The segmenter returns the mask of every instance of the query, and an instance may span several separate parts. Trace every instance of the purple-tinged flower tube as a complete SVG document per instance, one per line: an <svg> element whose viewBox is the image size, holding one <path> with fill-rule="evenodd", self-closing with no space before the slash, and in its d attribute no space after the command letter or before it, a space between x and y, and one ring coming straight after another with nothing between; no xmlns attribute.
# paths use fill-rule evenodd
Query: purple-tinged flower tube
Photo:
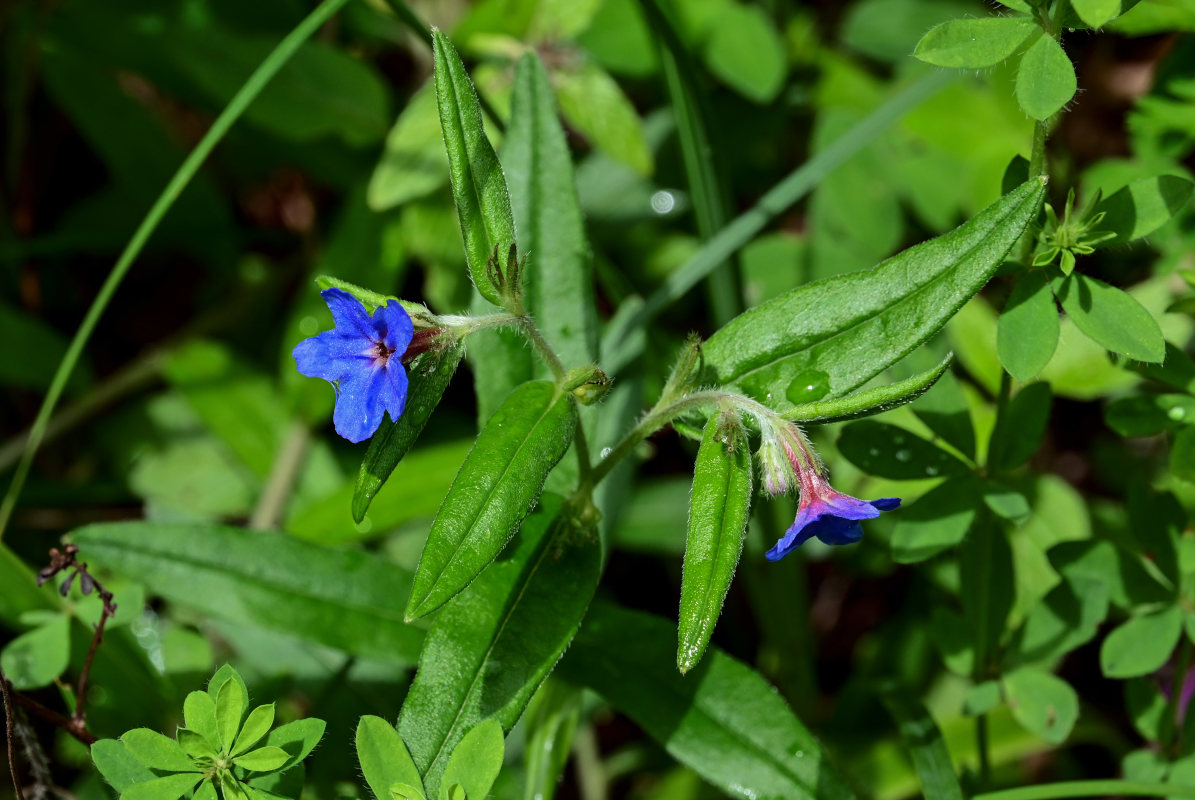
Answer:
<svg viewBox="0 0 1195 800"><path fill-rule="evenodd" d="M320 292L333 315L335 328L301 342L292 350L299 372L307 376L323 378L333 384L337 394L333 419L336 432L355 444L370 437L377 431L387 411L396 422L405 408L408 382L402 359L414 335L413 322L398 301L392 300L370 315L360 301L342 289L330 288Z"/></svg>
<svg viewBox="0 0 1195 800"><path fill-rule="evenodd" d="M836 491L824 477L820 462L814 454L799 429L789 425L776 436L765 436L764 444L774 450L777 439L796 478L800 494L798 509L794 522L780 539L765 555L769 560L777 561L815 536L827 545L842 545L858 542L863 536L860 520L876 518L883 511L892 510L900 506L900 498L885 498L872 501L864 501ZM764 459L765 472L769 471L769 463L777 458ZM780 479L773 482L782 485L786 482ZM771 489L771 484L765 480L765 484Z"/></svg>

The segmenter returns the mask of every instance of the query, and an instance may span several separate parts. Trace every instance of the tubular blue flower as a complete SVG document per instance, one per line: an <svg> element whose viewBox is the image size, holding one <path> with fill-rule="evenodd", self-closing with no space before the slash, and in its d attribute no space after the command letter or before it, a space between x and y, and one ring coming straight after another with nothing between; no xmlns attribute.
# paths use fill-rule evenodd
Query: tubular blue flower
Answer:
<svg viewBox="0 0 1195 800"><path fill-rule="evenodd" d="M770 436L765 436L765 445L774 450L777 441L784 452L784 458L773 456L763 459L765 474L770 471L777 476L772 482L765 481L770 490L771 482L787 490L787 482L772 462L786 459L795 474L800 494L798 509L794 522L780 539L765 555L769 560L777 561L815 536L827 545L842 545L858 542L863 536L860 520L877 518L881 512L896 509L901 503L900 498L885 498L872 501L865 501L836 491L824 477L819 459L815 456L799 429L790 425Z"/></svg>
<svg viewBox="0 0 1195 800"><path fill-rule="evenodd" d="M387 411L394 422L403 414L407 394L408 380L402 361L413 336L413 324L408 314L396 300L391 300L371 316L360 301L344 290L332 288L320 292L333 316L335 328L301 342L292 350L299 372L307 376L322 378L332 383L337 394L333 419L336 432L355 444L375 434Z"/></svg>

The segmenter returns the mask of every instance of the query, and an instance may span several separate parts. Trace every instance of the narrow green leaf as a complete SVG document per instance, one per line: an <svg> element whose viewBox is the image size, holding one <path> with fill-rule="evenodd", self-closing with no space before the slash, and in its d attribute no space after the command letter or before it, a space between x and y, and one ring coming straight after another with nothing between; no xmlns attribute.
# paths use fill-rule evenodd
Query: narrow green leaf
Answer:
<svg viewBox="0 0 1195 800"><path fill-rule="evenodd" d="M1081 332L1094 341L1112 352L1145 362L1162 362L1165 355L1165 340L1160 327L1152 315L1135 299L1125 292L1101 281L1078 273L1062 278L1054 278L1053 287L1063 308Z"/></svg>
<svg viewBox="0 0 1195 800"><path fill-rule="evenodd" d="M547 475L570 446L578 417L571 396L559 394L555 385L548 382L529 382L510 394L480 433L443 502L435 519L416 572L406 614L409 620L430 613L463 589L494 559L518 529L519 523L535 504Z"/></svg>
<svg viewBox="0 0 1195 800"><path fill-rule="evenodd" d="M1032 668L1022 668L1004 676L1003 683L1008 704L1014 718L1026 729L1053 744L1060 744L1067 739L1078 717L1078 697L1074 689L1063 680L1047 672Z"/></svg>
<svg viewBox="0 0 1195 800"><path fill-rule="evenodd" d="M1071 5L1074 11L1084 23L1093 28L1099 28L1117 18L1122 13L1121 0L1071 0Z"/></svg>
<svg viewBox="0 0 1195 800"><path fill-rule="evenodd" d="M590 253L574 181L571 155L557 116L551 85L540 61L532 52L521 58L516 71L511 117L502 152L521 249L527 259L525 271L527 305L545 337L564 363L573 367L598 361L598 333Z"/></svg>
<svg viewBox="0 0 1195 800"><path fill-rule="evenodd" d="M798 404L784 412L783 416L787 419L800 422L829 423L856 419L881 413L911 402L925 394L945 373L953 359L953 354L949 354L937 367L899 382L857 392L837 399Z"/></svg>
<svg viewBox="0 0 1195 800"><path fill-rule="evenodd" d="M1028 461L1040 446L1048 425L1053 396L1049 384L1044 382L1036 382L1021 389L1009 402L1006 413L998 420L989 444L988 466L994 471L1001 472L1013 469Z"/></svg>
<svg viewBox="0 0 1195 800"><path fill-rule="evenodd" d="M523 753L525 769L524 800L552 800L568 760L581 709L581 690L551 677L540 687L528 708L525 719L527 738Z"/></svg>
<svg viewBox="0 0 1195 800"><path fill-rule="evenodd" d="M750 668L714 648L690 674L683 676L674 669L671 648L674 627L663 619L599 602L592 607L581 631L558 668L567 680L593 689L619 710L632 718L676 759L731 796L747 800L768 797L790 800L835 800L853 796L834 772L822 747L771 685Z"/></svg>
<svg viewBox="0 0 1195 800"><path fill-rule="evenodd" d="M186 728L204 738L213 749L219 749L219 735L216 723L216 708L214 700L209 693L202 691L193 691L188 694L184 701L183 711Z"/></svg>
<svg viewBox="0 0 1195 800"><path fill-rule="evenodd" d="M900 512L892 536L891 544L893 560L898 563L918 563L962 542L974 520L979 502L979 491L975 481L968 475L943 482Z"/></svg>
<svg viewBox="0 0 1195 800"><path fill-rule="evenodd" d="M38 627L24 633L7 643L0 655L0 666L16 690L25 690L50 686L68 667L70 660L70 617L61 615Z"/></svg>
<svg viewBox="0 0 1195 800"><path fill-rule="evenodd" d="M93 763L107 782L120 794L132 785L149 781L158 777L145 764L132 755L121 741L111 739L102 739L91 745L90 752Z"/></svg>
<svg viewBox="0 0 1195 800"><path fill-rule="evenodd" d="M131 754L145 765L153 769L174 772L199 772L199 770L177 741L147 728L137 728L124 733L120 740Z"/></svg>
<svg viewBox="0 0 1195 800"><path fill-rule="evenodd" d="M216 698L216 720L222 751L227 752L232 750L248 705L248 698L243 685L236 681L228 680L218 690Z"/></svg>
<svg viewBox="0 0 1195 800"><path fill-rule="evenodd" d="M231 755L239 755L245 752L263 738L273 725L275 714L274 704L258 706L248 715L231 751Z"/></svg>
<svg viewBox="0 0 1195 800"><path fill-rule="evenodd" d="M155 779L130 785L120 795L120 800L174 800L192 791L203 778L197 773L178 773Z"/></svg>
<svg viewBox="0 0 1195 800"><path fill-rule="evenodd" d="M441 797L444 795L444 787L460 786L464 791L462 798L486 798L502 767L505 750L503 728L499 722L491 718L482 721L473 727L455 747L445 769L442 781Z"/></svg>
<svg viewBox="0 0 1195 800"><path fill-rule="evenodd" d="M1098 229L1115 233L1116 237L1101 243L1101 247L1130 242L1152 233L1174 217L1187 203L1195 186L1190 180L1173 175L1162 175L1135 180L1106 198L1094 209L1093 214L1103 212L1107 214Z"/></svg>
<svg viewBox="0 0 1195 800"><path fill-rule="evenodd" d="M1160 668L1171 656L1182 632L1182 611L1178 605L1171 605L1160 611L1132 617L1114 630L1104 639L1100 652L1100 663L1104 675L1109 678L1130 678L1149 674Z"/></svg>
<svg viewBox="0 0 1195 800"><path fill-rule="evenodd" d="M908 249L868 271L837 276L801 287L743 313L715 334L702 348L711 382L737 387L762 401L784 406L789 385L821 372L831 399L847 394L911 351L943 326L969 298L983 286L1039 209L1044 191L1044 180L1035 177L950 233Z"/></svg>
<svg viewBox="0 0 1195 800"><path fill-rule="evenodd" d="M235 681L241 688L240 693L247 697L248 693L247 686L238 671L231 665L226 663L217 670L208 681L207 687L207 693L212 701L214 710L219 692L228 681ZM217 723L217 740L219 734Z"/></svg>
<svg viewBox="0 0 1195 800"><path fill-rule="evenodd" d="M234 763L244 769L255 772L267 772L279 769L290 760L290 755L280 747L274 746L264 746L233 758Z"/></svg>
<svg viewBox="0 0 1195 800"><path fill-rule="evenodd" d="M398 728L423 776L429 797L436 795L449 754L468 729L483 719L495 719L509 731L574 635L597 584L601 554L599 542L588 532L570 531L573 522L562 516L563 499L546 493L539 508L524 521L509 557L496 561L440 612L432 624L416 676L405 700ZM568 541L579 535L582 541Z"/></svg>
<svg viewBox="0 0 1195 800"><path fill-rule="evenodd" d="M322 719L307 718L294 721L273 729L266 737L262 745L272 748L280 748L288 754L289 760L280 767L276 768L279 772L290 769L306 758L319 742L324 734L326 725Z"/></svg>
<svg viewBox="0 0 1195 800"><path fill-rule="evenodd" d="M433 321L431 313L427 308L421 304L403 299L390 295L381 294L344 280L326 274L316 275L315 282L321 291L330 288L340 288L362 302L368 312L372 315L377 308L387 305L390 300L397 300L414 320L419 320L430 325Z"/></svg>
<svg viewBox="0 0 1195 800"><path fill-rule="evenodd" d="M386 720L376 716L363 716L357 726L355 739L357 756L363 774L376 800L391 800L391 788L395 783L418 788L422 794L423 782L406 746L395 727Z"/></svg>
<svg viewBox="0 0 1195 800"><path fill-rule="evenodd" d="M868 420L854 423L844 427L838 442L838 449L849 461L870 474L897 480L910 480L968 474L971 469L957 458L927 441L895 426Z"/></svg>
<svg viewBox="0 0 1195 800"><path fill-rule="evenodd" d="M1077 88L1077 81L1073 65L1057 40L1043 33L1029 48L1021 60L1016 79L1016 97L1022 109L1034 119L1044 121L1060 110L1074 95Z"/></svg>
<svg viewBox="0 0 1195 800"><path fill-rule="evenodd" d="M192 800L220 800L213 782L209 780L205 780L196 790L192 796Z"/></svg>
<svg viewBox="0 0 1195 800"><path fill-rule="evenodd" d="M924 707L914 699L911 692L893 688L883 694L883 702L896 721L902 738L909 750L920 781L923 795L928 800L963 800L964 796L953 766L949 751L937 725Z"/></svg>
<svg viewBox="0 0 1195 800"><path fill-rule="evenodd" d="M86 549L89 561L140 581L154 594L221 619L247 623L390 663L413 664L419 651L423 633L404 624L396 604L409 583L409 573L390 562L361 551L329 549L277 535L206 524L154 523L131 522L88 526L73 533L73 541Z"/></svg>
<svg viewBox="0 0 1195 800"><path fill-rule="evenodd" d="M487 273L487 262L496 252L504 269L507 252L516 240L508 190L501 166L485 132L480 105L472 82L455 49L441 30L434 30L434 76L441 127L449 160L451 184L460 222L470 274L479 293L490 302L501 305L501 296Z"/></svg>
<svg viewBox="0 0 1195 800"><path fill-rule="evenodd" d="M358 524L363 520L372 500L422 432L453 376L464 353L463 343L453 343L441 348L435 348L417 356L411 363L408 369L411 379L405 408L398 421L386 422L372 438L359 470L353 496L352 511L353 518Z"/></svg>
<svg viewBox="0 0 1195 800"><path fill-rule="evenodd" d="M996 342L998 358L1005 369L1018 381L1027 382L1039 373L1049 362L1057 347L1060 329L1058 310L1043 271L1032 271L1018 277L1011 294L998 321Z"/></svg>
<svg viewBox="0 0 1195 800"><path fill-rule="evenodd" d="M745 431L737 419L715 414L709 418L695 464L689 516L688 533L683 565L678 634L677 668L685 674L696 665L706 650L739 561L750 513L753 476L751 452Z"/></svg>
<svg viewBox="0 0 1195 800"><path fill-rule="evenodd" d="M656 0L644 0L640 5L658 49L670 106L676 123L677 137L699 237L706 242L725 226L729 213L730 193L717 161L708 155L716 150L711 139L709 105L694 56ZM706 280L707 295L712 319L720 326L744 309L736 276L730 269L718 268ZM722 79L734 84L736 40L742 42L741 31L720 37L723 41L716 43L712 34L707 42L707 63L717 63ZM745 24L741 9L751 19L745 22L749 28L757 22L756 9L723 3L721 12L739 20L727 22L732 26ZM754 84L747 90L770 94L780 88ZM783 83L784 60L782 56L780 73L776 79ZM710 50L716 47L720 52L715 57Z"/></svg>
<svg viewBox="0 0 1195 800"><path fill-rule="evenodd" d="M956 19L937 25L925 34L914 49L914 56L924 62L943 67L978 69L996 65L1013 55L1034 32L1040 30L1034 21L1027 17L990 17L977 19Z"/></svg>

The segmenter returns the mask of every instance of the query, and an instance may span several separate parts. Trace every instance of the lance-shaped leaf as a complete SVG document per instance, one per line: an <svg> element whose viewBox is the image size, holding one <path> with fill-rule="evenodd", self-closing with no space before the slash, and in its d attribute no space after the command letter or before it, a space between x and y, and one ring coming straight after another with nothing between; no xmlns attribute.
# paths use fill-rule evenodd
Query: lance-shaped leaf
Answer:
<svg viewBox="0 0 1195 800"><path fill-rule="evenodd" d="M374 497L423 430L440 400L459 364L464 352L463 344L454 342L443 347L430 350L416 357L408 368L410 386L404 411L397 421L383 425L373 437L360 467L354 492L352 510L354 520L360 524Z"/></svg>
<svg viewBox="0 0 1195 800"><path fill-rule="evenodd" d="M86 549L89 561L141 582L156 595L222 619L250 624L391 663L413 663L419 652L423 633L404 624L397 604L410 580L408 571L362 551L328 549L283 536L207 524L129 522L86 526L72 534L73 541Z"/></svg>
<svg viewBox="0 0 1195 800"><path fill-rule="evenodd" d="M539 508L523 522L511 556L496 562L435 618L420 660L420 666L403 706L398 728L423 776L429 797L438 796L439 779L457 742L480 720L495 719L508 731L573 637L595 589L599 575L600 547L596 537L569 542L564 538L591 535L571 529L568 518L561 518L562 498L545 493Z"/></svg>
<svg viewBox="0 0 1195 800"><path fill-rule="evenodd" d="M511 117L502 153L521 250L526 254L525 278L528 307L550 344L565 363L574 366L597 361L598 338L590 254L575 186L570 151L557 118L552 88L543 67L533 52L522 57L516 71Z"/></svg>
<svg viewBox="0 0 1195 800"><path fill-rule="evenodd" d="M356 730L356 752L362 772L376 800L391 800L390 788L397 783L422 790L422 780L405 744L394 726L380 717L368 715L362 717Z"/></svg>
<svg viewBox="0 0 1195 800"><path fill-rule="evenodd" d="M1031 179L953 231L904 251L872 269L831 278L802 286L740 315L716 333L703 347L709 381L735 387L775 407L793 404L789 388L825 384L824 398L835 398L847 394L911 351L941 328L968 299L981 289L1040 208L1046 181L1040 177Z"/></svg>
<svg viewBox="0 0 1195 800"><path fill-rule="evenodd" d="M548 474L570 446L577 421L577 412L570 395L559 393L555 384L541 381L526 383L510 394L479 435L438 511L418 566L406 614L410 620L431 612L462 590L494 559L518 529L519 524L535 504Z"/></svg>
<svg viewBox="0 0 1195 800"><path fill-rule="evenodd" d="M495 252L505 262L506 255L515 241L515 231L506 181L501 166L485 132L480 106L474 86L456 50L440 30L433 31L435 87L442 131L449 161L452 190L458 213L468 265L473 282L480 294L492 303L501 304L501 296L487 273L487 262Z"/></svg>
<svg viewBox="0 0 1195 800"><path fill-rule="evenodd" d="M749 517L753 475L750 449L745 430L736 418L715 414L707 422L696 460L691 496L687 541L683 568L678 635L677 666L682 673L688 672L701 659L709 642L739 560Z"/></svg>
<svg viewBox="0 0 1195 800"><path fill-rule="evenodd" d="M753 670L714 648L699 665L684 677L673 668L670 642L674 627L664 619L603 603L592 606L581 631L558 668L567 680L593 689L619 710L633 719L674 757L730 796L747 799L768 798L836 800L853 796L833 770L821 746L772 686Z"/></svg>

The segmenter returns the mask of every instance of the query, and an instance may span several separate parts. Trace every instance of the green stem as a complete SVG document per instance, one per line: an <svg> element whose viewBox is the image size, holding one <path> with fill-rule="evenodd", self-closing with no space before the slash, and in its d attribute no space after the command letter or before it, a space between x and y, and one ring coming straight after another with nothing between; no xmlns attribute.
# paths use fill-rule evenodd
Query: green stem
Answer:
<svg viewBox="0 0 1195 800"><path fill-rule="evenodd" d="M1046 173L1047 168L1045 153L1045 146L1047 135L1047 124L1042 121L1035 121L1033 131L1028 170L1029 177L1035 177ZM1027 231L1022 237L1020 245L1020 261L1022 265L1028 265L1033 254L1035 238L1033 234Z"/></svg>
<svg viewBox="0 0 1195 800"><path fill-rule="evenodd" d="M974 795L972 800L1050 800L1054 798L1096 798L1114 796L1125 796L1180 797L1195 798L1195 787L1186 787L1179 785L1106 779L1062 782L1021 787Z"/></svg>
<svg viewBox="0 0 1195 800"><path fill-rule="evenodd" d="M122 281L152 234L215 147L268 83L307 39L349 0L324 0L278 44L230 101L163 190L132 236L92 303L58 368L33 424L21 459L0 507L0 538L2 538L29 473L33 460L44 437L53 411L91 335Z"/></svg>
<svg viewBox="0 0 1195 800"><path fill-rule="evenodd" d="M592 469L592 481L596 485L624 458L628 456L646 438L689 409L705 406L730 406L754 417L763 424L793 425L771 409L745 396L721 390L705 390L690 393L674 399L666 394L643 417Z"/></svg>
<svg viewBox="0 0 1195 800"><path fill-rule="evenodd" d="M558 382L563 380L567 375L568 371L530 316L525 314L517 318L518 328L550 369Z"/></svg>
<svg viewBox="0 0 1195 800"><path fill-rule="evenodd" d="M979 763L979 780L981 786L986 786L990 780L989 730L989 720L987 714L981 714L976 717L975 725L976 741Z"/></svg>
<svg viewBox="0 0 1195 800"><path fill-rule="evenodd" d="M294 421L286 434L273 463L264 488L249 521L249 528L256 530L270 530L276 527L298 478L310 441L310 430L304 422Z"/></svg>

